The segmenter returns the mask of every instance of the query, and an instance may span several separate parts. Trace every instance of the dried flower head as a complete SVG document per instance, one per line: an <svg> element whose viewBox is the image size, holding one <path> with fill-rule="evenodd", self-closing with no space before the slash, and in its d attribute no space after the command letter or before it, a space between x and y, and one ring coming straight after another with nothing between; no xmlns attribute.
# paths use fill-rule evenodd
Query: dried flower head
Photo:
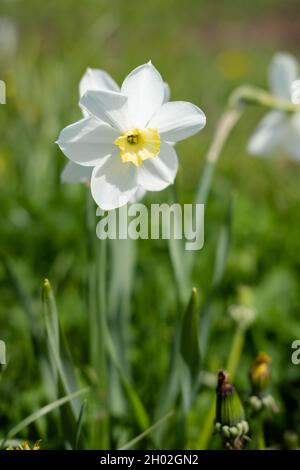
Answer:
<svg viewBox="0 0 300 470"><path fill-rule="evenodd" d="M228 373L222 369L218 374L218 382L216 391L217 395L216 410L215 431L221 434L225 446L230 449L241 449L248 439L247 435L249 428L247 421L245 419L244 409L235 388L231 382Z"/></svg>

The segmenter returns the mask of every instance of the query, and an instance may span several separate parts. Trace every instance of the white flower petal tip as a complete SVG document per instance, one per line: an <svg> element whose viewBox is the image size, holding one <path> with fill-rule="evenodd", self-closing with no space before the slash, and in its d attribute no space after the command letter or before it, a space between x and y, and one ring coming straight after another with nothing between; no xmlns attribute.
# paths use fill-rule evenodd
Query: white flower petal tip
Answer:
<svg viewBox="0 0 300 470"><path fill-rule="evenodd" d="M291 55L287 53L276 53L273 57L269 69L269 75L270 89L274 95L286 100L291 101L291 86L294 80L298 79L298 65L296 59Z"/></svg>
<svg viewBox="0 0 300 470"><path fill-rule="evenodd" d="M92 168L80 165L77 164L71 161L70 160L65 166L61 173L60 177L61 183L72 183L70 184L86 183L90 182L92 172Z"/></svg>
<svg viewBox="0 0 300 470"><path fill-rule="evenodd" d="M134 69L125 79L121 88L121 92L128 97L128 114L131 127L146 127L149 121L165 100L165 90L164 83L160 74L154 66L150 63L146 63Z"/></svg>
<svg viewBox="0 0 300 470"><path fill-rule="evenodd" d="M120 88L113 78L106 72L100 69L87 68L87 69L80 81L79 88L79 93L82 97L86 91L93 90L102 90L120 92Z"/></svg>
<svg viewBox="0 0 300 470"><path fill-rule="evenodd" d="M174 142L186 139L203 129L206 124L206 117L202 110L193 104L186 102L177 101L164 103L151 120L148 127L157 128L161 136L165 141Z"/></svg>

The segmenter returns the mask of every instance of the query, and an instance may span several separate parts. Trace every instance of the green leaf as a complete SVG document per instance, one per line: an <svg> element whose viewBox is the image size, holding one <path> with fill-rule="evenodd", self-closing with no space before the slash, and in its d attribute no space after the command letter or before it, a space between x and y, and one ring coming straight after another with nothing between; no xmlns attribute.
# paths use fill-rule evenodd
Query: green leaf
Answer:
<svg viewBox="0 0 300 470"><path fill-rule="evenodd" d="M217 246L216 256L215 261L213 278L212 282L213 286L217 285L221 280L223 276L226 266L227 259L229 250L231 230L232 220L233 205L232 200L230 200L228 206L224 222L221 229Z"/></svg>
<svg viewBox="0 0 300 470"><path fill-rule="evenodd" d="M181 338L180 351L183 359L190 371L192 377L199 373L200 369L201 360L199 340L199 320L198 297L198 293L196 288L193 288L190 299L183 318L182 323Z"/></svg>
<svg viewBox="0 0 300 470"><path fill-rule="evenodd" d="M82 395L88 392L90 388L85 388L75 392L58 399L51 403L43 407L31 414L11 429L7 434L7 437L8 438L2 441L1 446L3 447L7 439L8 439L11 439L25 428L40 418L60 407L65 404Z"/></svg>
<svg viewBox="0 0 300 470"><path fill-rule="evenodd" d="M81 432L82 430L83 418L86 407L87 402L85 399L82 404L77 422L76 432L75 437L74 446L74 450L77 450L78 448Z"/></svg>
<svg viewBox="0 0 300 470"><path fill-rule="evenodd" d="M120 381L131 409L132 416L135 420L140 429L143 430L149 426L149 418L147 413L138 395L123 371L119 363L118 357L111 337L107 329L106 344L110 358L119 375Z"/></svg>
<svg viewBox="0 0 300 470"><path fill-rule="evenodd" d="M184 248L184 244L181 238L178 239L174 236L181 233L182 224L181 217L181 212L174 210L168 219L164 221L165 224L169 223L169 232L171 236L168 240L169 253L173 271L173 275L176 285L178 298L180 305L184 305L189 291L190 281L190 271L188 270L187 257ZM173 188L173 194L170 198L169 205L177 204L178 197L175 185Z"/></svg>
<svg viewBox="0 0 300 470"><path fill-rule="evenodd" d="M50 283L46 278L43 285L42 295L44 308L44 314L50 361L53 369L54 377L58 382L58 392L61 388L65 394L69 394L77 390L76 378L74 368L63 332L60 329L58 316L55 299ZM78 419L80 408L80 402L77 400L72 400L71 405L75 421Z"/></svg>
<svg viewBox="0 0 300 470"><path fill-rule="evenodd" d="M189 280L189 276L186 264L186 260L185 256L183 243L182 240L174 239L174 228L168 241L169 252L172 266L173 270L173 273L177 288L177 293L179 297L180 302L183 303L186 297L186 293L188 292ZM175 211L174 216L174 224L176 224L177 213Z"/></svg>
<svg viewBox="0 0 300 470"><path fill-rule="evenodd" d="M149 426L149 418L147 413L138 395L133 387L124 375L121 374L121 382L124 388L128 401L130 405L133 416L139 427L142 430Z"/></svg>
<svg viewBox="0 0 300 470"><path fill-rule="evenodd" d="M201 332L200 337L202 357L204 358L205 356L209 339L213 313L212 305L225 271L230 245L231 231L233 208L233 203L230 198L224 220L222 225L220 231L217 243L213 274L210 291L201 313Z"/></svg>

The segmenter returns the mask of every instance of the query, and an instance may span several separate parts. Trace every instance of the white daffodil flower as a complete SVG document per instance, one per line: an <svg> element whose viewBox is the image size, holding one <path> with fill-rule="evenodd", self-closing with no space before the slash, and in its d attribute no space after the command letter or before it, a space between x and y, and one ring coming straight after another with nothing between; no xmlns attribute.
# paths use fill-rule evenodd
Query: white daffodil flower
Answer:
<svg viewBox="0 0 300 470"><path fill-rule="evenodd" d="M248 152L254 155L268 155L278 147L282 147L289 157L296 161L300 162L300 109L294 113L290 113L274 110L267 113L260 122L250 139L248 143ZM271 92L274 96L292 103L299 106L299 80L295 80L299 77L297 63L293 56L283 53L276 53L272 60L269 71L269 80Z"/></svg>
<svg viewBox="0 0 300 470"><path fill-rule="evenodd" d="M79 96L81 97L89 90L103 90L121 92L119 85L115 81L108 73L100 69L96 69L88 68L80 81L79 88ZM65 166L61 174L61 183L85 183L90 182L93 169L93 167L89 167L78 164L73 161L69 161ZM146 192L140 187L132 198L131 198L129 202L135 202L143 198ZM165 81L164 86L164 103L170 100L170 90L168 85ZM83 116L88 117L88 112L82 109Z"/></svg>
<svg viewBox="0 0 300 470"><path fill-rule="evenodd" d="M111 210L122 206L133 199L141 188L146 191L161 191L174 182L178 167L178 161L176 151L170 143L180 141L194 134L203 128L206 122L205 114L196 106L187 102L165 102L165 85L159 73L150 62L133 70L125 79L120 90L87 90L80 99L80 106L85 114L84 118L62 130L57 142L63 152L71 161L86 167L93 167L91 179L91 191L94 199L102 210Z"/></svg>

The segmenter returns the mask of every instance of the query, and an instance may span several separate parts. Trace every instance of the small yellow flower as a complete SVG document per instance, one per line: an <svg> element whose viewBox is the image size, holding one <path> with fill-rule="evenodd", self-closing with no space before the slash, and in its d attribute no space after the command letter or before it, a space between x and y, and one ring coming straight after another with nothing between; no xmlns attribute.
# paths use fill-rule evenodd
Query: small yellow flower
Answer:
<svg viewBox="0 0 300 470"><path fill-rule="evenodd" d="M253 389L256 392L261 392L265 391L268 387L270 383L271 379L271 372L270 368L271 358L269 355L264 352L260 352L257 356L255 361L252 366L250 370L250 378Z"/></svg>
<svg viewBox="0 0 300 470"><path fill-rule="evenodd" d="M40 450L40 440L39 440L34 443L32 448L30 447L30 443L27 441L25 441L17 447L13 447L11 446L5 449L8 450Z"/></svg>

